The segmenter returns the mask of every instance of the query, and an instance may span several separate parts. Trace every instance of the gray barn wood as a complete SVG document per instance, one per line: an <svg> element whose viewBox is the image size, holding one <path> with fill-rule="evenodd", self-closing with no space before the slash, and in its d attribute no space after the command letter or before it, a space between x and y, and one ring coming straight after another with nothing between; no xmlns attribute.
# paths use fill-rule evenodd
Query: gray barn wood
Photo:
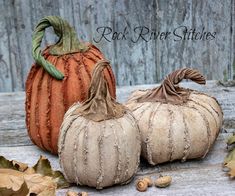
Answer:
<svg viewBox="0 0 235 196"><path fill-rule="evenodd" d="M102 195L100 194L117 196L132 195L172 195L191 195L196 196L207 195L220 196L222 195L231 196L235 194L234 180L230 180L222 168L222 162L227 153L226 146L227 139L235 129L235 87L226 87L218 86L216 81L208 81L206 86L201 86L191 82L182 83L182 87L191 88L205 92L217 98L223 109L224 115L224 125L212 149L205 159L201 160L189 160L183 163L178 162L168 163L152 167L142 160L137 174L135 178L130 184L123 186L117 186L98 191L94 189L80 186L73 186L69 189L80 192L85 190L90 195ZM25 94L24 92L16 92L12 93L0 93L0 154L7 158L25 162L31 165L35 164L40 155L44 155L48 158L55 169L60 169L58 157L55 156L41 150L32 144L28 138L24 120L25 116L24 108ZM135 181L136 179L145 175L150 175L155 180L160 174L165 175L171 175L173 179L172 185L170 187L163 189L153 187L148 189L148 191L144 193L140 193L135 190ZM158 85L154 84L152 85L144 85L119 87L117 90L117 96L119 101L123 103L133 90L140 89L152 88ZM57 191L57 195L64 196L68 189L62 189Z"/></svg>
<svg viewBox="0 0 235 196"><path fill-rule="evenodd" d="M41 18L48 15L59 15L68 20L75 28L79 36L82 40L89 41L94 43L93 39L98 39L99 35L95 30L101 26L109 26L115 31L123 31L126 26L130 31L128 35L134 39L136 35L132 30L138 26L145 26L153 30L162 31L172 31L176 28L183 25L189 28L195 28L200 32L204 26L206 31L216 32L216 39L209 41L174 41L173 39L165 40L151 40L148 42L141 40L134 44L129 40L121 40L108 42L103 40L99 43L95 43L102 51L111 62L119 86L155 83L161 81L166 74L180 67L193 67L197 68L209 79L223 80L225 74L228 79L231 79L233 75L233 64L235 68L235 0L210 0L206 1L200 0L196 1L192 0L173 0L169 1L161 0L146 0L142 1L124 0L99 0L94 1L88 0L42 0L38 1L32 0L0 0L0 91L18 91L24 89L25 79L33 61L31 54L31 37L34 27ZM45 38L43 44L53 43L57 40L50 29Z"/></svg>

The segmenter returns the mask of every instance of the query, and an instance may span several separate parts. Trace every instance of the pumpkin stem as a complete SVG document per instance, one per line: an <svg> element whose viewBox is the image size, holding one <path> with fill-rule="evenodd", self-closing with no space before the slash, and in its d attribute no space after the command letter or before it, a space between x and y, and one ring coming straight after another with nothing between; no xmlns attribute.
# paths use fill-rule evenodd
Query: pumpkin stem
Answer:
<svg viewBox="0 0 235 196"><path fill-rule="evenodd" d="M97 122L110 119L119 118L123 116L126 110L127 110L125 106L122 105L115 101L115 100L110 94L108 87L108 85L105 79L103 74L103 70L109 66L110 66L108 61L104 60L100 60L95 66L94 70L93 70L91 82L88 93L88 99L84 102L82 104L73 114L74 115L81 115L88 119L92 120Z"/></svg>
<svg viewBox="0 0 235 196"><path fill-rule="evenodd" d="M153 89L146 94L141 97L136 101L141 102L160 102L165 103L180 104L186 102L189 96L191 90L179 87L178 84L184 79L189 79L197 83L202 85L206 84L206 81L203 75L201 75L199 71L194 69L188 68L184 68L175 71L168 75L161 85L158 87Z"/></svg>
<svg viewBox="0 0 235 196"><path fill-rule="evenodd" d="M41 20L36 27L33 34L32 43L32 53L33 57L37 64L41 65L50 75L59 80L63 79L64 75L58 70L42 56L42 52L40 48L41 43L45 33L45 29L51 26L53 27L55 33L59 38L58 42L50 47L49 52L53 55L61 55L78 52L85 52L88 48L89 47L79 42L75 31L68 23L68 22L57 16L48 16L41 19Z"/></svg>

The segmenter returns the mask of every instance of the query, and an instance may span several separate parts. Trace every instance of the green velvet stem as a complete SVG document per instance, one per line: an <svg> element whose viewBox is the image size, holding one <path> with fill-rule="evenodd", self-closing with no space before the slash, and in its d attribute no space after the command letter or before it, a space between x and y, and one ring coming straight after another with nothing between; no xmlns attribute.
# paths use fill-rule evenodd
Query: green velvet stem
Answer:
<svg viewBox="0 0 235 196"><path fill-rule="evenodd" d="M51 55L56 55L60 56L61 55L79 52L85 52L88 48L89 47L79 42L75 31L68 23L68 22L57 16L48 16L41 19L41 20L36 27L34 33L33 32L32 45L32 53L33 57L37 64L41 65L50 75L59 80L62 80L65 76L58 70L49 62L45 60L46 59L42 56L42 52L40 48L41 43L45 33L45 29L51 26L53 27L55 33L59 38L58 42L50 47L49 51Z"/></svg>

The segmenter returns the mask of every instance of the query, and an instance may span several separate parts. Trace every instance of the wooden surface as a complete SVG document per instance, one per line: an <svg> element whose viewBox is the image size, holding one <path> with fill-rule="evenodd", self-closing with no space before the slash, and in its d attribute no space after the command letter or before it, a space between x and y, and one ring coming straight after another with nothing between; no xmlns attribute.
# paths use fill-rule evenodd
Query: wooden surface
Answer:
<svg viewBox="0 0 235 196"><path fill-rule="evenodd" d="M99 43L95 43L103 52L107 58L111 61L117 80L118 85L131 85L153 83L161 81L164 76L179 67L196 67L209 79L223 79L223 72L225 71L228 78L232 78L233 73L232 68L235 63L235 0L196 0L171 0L167 1L163 0L146 0L142 1L124 0L56 0L42 0L38 1L32 0L0 0L0 91L18 91L24 89L24 82L33 61L31 53L31 37L34 27L41 18L47 15L59 15L68 20L75 28L80 38L86 41L90 41L94 43L93 39L97 39L101 36L96 30L98 27L107 26L118 32L122 31L127 27L129 32L127 40L117 40L109 42L104 40ZM136 39L137 35L133 31L134 27L145 26L152 30L173 32L174 29L184 25L190 28L194 28L200 32L205 26L205 31L216 32L216 39L209 41L174 41L173 39L163 40L151 40L147 42L141 40L136 43L131 42L130 38ZM52 35L52 30L49 31L43 43L53 43L58 39Z"/></svg>
<svg viewBox="0 0 235 196"><path fill-rule="evenodd" d="M130 184L123 186L117 186L98 191L94 189L80 186L78 187L74 186L69 189L77 191L87 191L91 195L133 195L204 195L234 195L235 191L234 180L230 180L223 170L222 165L223 160L226 155L226 140L235 130L235 87L226 87L217 86L215 81L209 81L206 86L201 86L190 82L188 83L183 83L182 86L191 88L206 92L216 97L222 106L224 113L224 125L211 151L204 160L191 160L184 163L176 162L158 165L154 167L149 165L143 160L142 161L135 179L141 176L147 175L151 175L154 180L161 174L164 175L171 175L173 179L173 183L170 187L163 189L153 187L148 189L148 191L144 193L140 193L135 190L135 180L133 180ZM25 162L31 165L35 164L40 155L44 155L49 158L53 167L60 170L58 157L42 151L31 143L27 135L24 120L25 116L24 111L24 92L17 92L15 93L0 93L0 154L7 158ZM119 87L117 90L118 100L121 102L125 102L129 94L135 89L142 89L151 88L157 85L141 85L143 86L123 87ZM65 195L66 189L57 190L57 195Z"/></svg>

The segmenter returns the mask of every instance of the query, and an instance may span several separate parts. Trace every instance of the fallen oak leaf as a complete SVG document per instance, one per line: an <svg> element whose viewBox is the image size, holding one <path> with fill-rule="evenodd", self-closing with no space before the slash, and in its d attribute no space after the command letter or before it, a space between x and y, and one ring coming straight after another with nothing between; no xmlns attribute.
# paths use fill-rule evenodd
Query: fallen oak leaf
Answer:
<svg viewBox="0 0 235 196"><path fill-rule="evenodd" d="M19 190L23 183L26 183L28 190L29 188L29 193L41 194L50 195L50 196L55 195L55 193L57 185L55 181L53 181L52 177L46 176L40 175L42 174L33 174L27 175L22 172L10 169L0 169L1 178L0 179L0 187L17 192ZM50 192L50 194L47 193Z"/></svg>
<svg viewBox="0 0 235 196"><path fill-rule="evenodd" d="M27 164L13 160L12 161L13 165L17 168L18 171L22 171L23 172L28 169L28 164Z"/></svg>
<svg viewBox="0 0 235 196"><path fill-rule="evenodd" d="M69 183L65 179L63 175L60 171L53 171L50 164L49 160L41 156L37 163L34 167L28 167L28 165L17 161L10 161L1 156L0 157L0 185L2 191L7 191L13 195L17 192L18 193L24 183L26 183L30 195L47 196L51 196L55 195L56 188L68 187Z"/></svg>
<svg viewBox="0 0 235 196"><path fill-rule="evenodd" d="M36 173L40 173L40 174L52 177L53 179L57 184L57 188L65 188L70 186L70 185L65 179L63 175L60 171L53 171L51 167L51 165L48 159L47 160L44 156L40 156L40 158L37 163L33 166L33 170L34 169Z"/></svg>
<svg viewBox="0 0 235 196"><path fill-rule="evenodd" d="M42 192L38 194L35 195L38 196L52 196L56 195L55 192L54 188L53 190L49 189L48 189L46 190L45 190ZM31 195L30 194L30 196L31 196Z"/></svg>
<svg viewBox="0 0 235 196"><path fill-rule="evenodd" d="M35 174L35 170L31 167L28 167L24 172L24 174Z"/></svg>
<svg viewBox="0 0 235 196"><path fill-rule="evenodd" d="M226 157L225 158L223 163L225 168L229 170L226 170L227 174L232 178L234 178L235 176L235 145L234 147L235 143L235 135L234 135L230 137L229 137L227 141L227 143L229 151Z"/></svg>
<svg viewBox="0 0 235 196"><path fill-rule="evenodd" d="M235 142L235 135L232 135L232 136L228 138L227 143L229 145L234 144Z"/></svg>
<svg viewBox="0 0 235 196"><path fill-rule="evenodd" d="M15 191L14 190L10 188L11 189L5 188L0 188L0 196L24 196L28 195L29 191L29 190L26 183L24 181L23 183L20 187L19 190Z"/></svg>
<svg viewBox="0 0 235 196"><path fill-rule="evenodd" d="M0 157L0 168L6 168L10 169L10 168L15 170L22 171L26 170L28 167L28 165L24 163L13 160L11 161L7 160L5 157L1 156Z"/></svg>
<svg viewBox="0 0 235 196"><path fill-rule="evenodd" d="M43 156L40 156L39 160L37 162L33 167L33 169L34 169L36 173L41 173L39 174L50 176L54 173L53 172L51 168L50 162Z"/></svg>
<svg viewBox="0 0 235 196"><path fill-rule="evenodd" d="M230 161L235 160L235 148L231 150L227 155L224 160L224 165L225 165L230 162Z"/></svg>
<svg viewBox="0 0 235 196"><path fill-rule="evenodd" d="M30 193L34 193L38 195L44 195L42 194L53 196L51 195L55 195L56 188L57 186L56 182L53 181L52 177L44 176L40 174L34 174L30 175L24 175L24 179L28 186L30 190ZM49 193L51 194L48 194Z"/></svg>
<svg viewBox="0 0 235 196"><path fill-rule="evenodd" d="M54 171L54 173L52 177L53 177L53 179L57 184L57 188L62 188L60 189L65 188L66 188L70 186L70 182L69 184L65 179L63 174L59 171Z"/></svg>
<svg viewBox="0 0 235 196"><path fill-rule="evenodd" d="M228 175L232 178L234 178L235 176L235 160L233 160L229 161L226 165L225 163L225 167L229 168L229 170Z"/></svg>
<svg viewBox="0 0 235 196"><path fill-rule="evenodd" d="M1 174L0 183L0 187L3 188L12 189L13 191L17 191L19 188L20 190L20 188L24 181L23 174L20 172L15 170L9 169L0 169L0 176Z"/></svg>
<svg viewBox="0 0 235 196"><path fill-rule="evenodd" d="M0 168L5 168L17 170L17 168L18 167L14 166L13 162L6 159L5 157L1 156L0 157Z"/></svg>

